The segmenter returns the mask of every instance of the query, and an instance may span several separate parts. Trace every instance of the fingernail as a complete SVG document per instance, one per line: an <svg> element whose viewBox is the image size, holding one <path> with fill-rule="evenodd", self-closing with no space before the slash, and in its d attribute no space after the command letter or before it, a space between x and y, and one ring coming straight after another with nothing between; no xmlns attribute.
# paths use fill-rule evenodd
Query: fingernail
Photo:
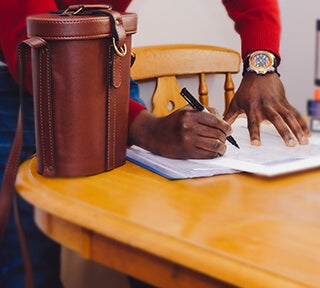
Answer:
<svg viewBox="0 0 320 288"><path fill-rule="evenodd" d="M251 144L255 146L260 146L261 142L259 140L255 139L251 141Z"/></svg>
<svg viewBox="0 0 320 288"><path fill-rule="evenodd" d="M308 144L309 142L308 138L304 136L302 136L300 140L300 144Z"/></svg>
<svg viewBox="0 0 320 288"><path fill-rule="evenodd" d="M291 138L288 142L288 145L291 146L295 146L296 145L296 141L292 139Z"/></svg>

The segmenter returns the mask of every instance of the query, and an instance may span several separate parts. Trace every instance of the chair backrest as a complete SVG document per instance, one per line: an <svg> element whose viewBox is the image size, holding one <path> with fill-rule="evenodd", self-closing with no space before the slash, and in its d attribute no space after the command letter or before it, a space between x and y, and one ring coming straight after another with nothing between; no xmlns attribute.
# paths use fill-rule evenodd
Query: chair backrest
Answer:
<svg viewBox="0 0 320 288"><path fill-rule="evenodd" d="M234 85L231 74L239 72L240 62L240 55L236 51L220 47L204 45L182 44L176 45L166 45L138 47L132 49L136 56L136 60L131 69L131 76L135 81L150 79L156 79L156 87L152 99L152 112L157 115L161 116L166 115L183 106L187 103L180 95L181 88L177 81L177 76L190 75L199 75L199 99L202 104L208 105L208 88L206 82L206 74L210 74L221 73L225 74L225 81L224 85L225 95L225 110L229 105L231 100L234 95Z"/></svg>

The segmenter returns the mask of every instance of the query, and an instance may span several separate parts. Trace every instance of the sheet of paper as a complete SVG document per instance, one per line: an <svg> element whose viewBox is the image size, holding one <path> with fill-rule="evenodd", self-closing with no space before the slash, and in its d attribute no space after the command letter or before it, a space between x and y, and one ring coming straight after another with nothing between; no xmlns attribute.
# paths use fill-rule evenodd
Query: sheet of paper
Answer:
<svg viewBox="0 0 320 288"><path fill-rule="evenodd" d="M233 124L233 136L239 144L240 150L228 143L227 151L224 156L216 159L204 160L191 160L197 163L202 163L208 165L217 165L266 176L274 176L303 170L320 166L320 134L314 134L310 139L310 145L298 145L295 147L287 147L273 125L265 123L261 124L261 146L254 146L250 144L246 120L245 118L240 118Z"/></svg>

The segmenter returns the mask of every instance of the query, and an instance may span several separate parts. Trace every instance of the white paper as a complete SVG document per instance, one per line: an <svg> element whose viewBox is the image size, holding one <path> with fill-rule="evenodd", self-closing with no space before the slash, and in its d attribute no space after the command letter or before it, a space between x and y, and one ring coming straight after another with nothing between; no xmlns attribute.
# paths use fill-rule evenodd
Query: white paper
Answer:
<svg viewBox="0 0 320 288"><path fill-rule="evenodd" d="M197 163L202 163L208 165L217 165L266 176L274 176L308 169L320 166L320 138L319 134L314 134L310 139L310 145L302 145L298 144L294 147L287 147L274 126L270 124L262 123L260 128L261 140L261 146L254 146L250 144L246 120L245 118L240 118L234 123L232 136L236 139L241 149L238 149L227 142L228 147L224 156L219 158L206 160L191 160Z"/></svg>

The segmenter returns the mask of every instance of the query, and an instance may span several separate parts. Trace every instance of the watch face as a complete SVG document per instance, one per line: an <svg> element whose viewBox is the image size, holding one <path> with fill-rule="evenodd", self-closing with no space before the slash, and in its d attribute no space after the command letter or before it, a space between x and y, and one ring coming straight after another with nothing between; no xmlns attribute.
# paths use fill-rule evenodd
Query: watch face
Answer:
<svg viewBox="0 0 320 288"><path fill-rule="evenodd" d="M273 64L272 58L266 53L253 53L250 58L250 62L251 66L252 66L258 69L260 68L267 69Z"/></svg>

